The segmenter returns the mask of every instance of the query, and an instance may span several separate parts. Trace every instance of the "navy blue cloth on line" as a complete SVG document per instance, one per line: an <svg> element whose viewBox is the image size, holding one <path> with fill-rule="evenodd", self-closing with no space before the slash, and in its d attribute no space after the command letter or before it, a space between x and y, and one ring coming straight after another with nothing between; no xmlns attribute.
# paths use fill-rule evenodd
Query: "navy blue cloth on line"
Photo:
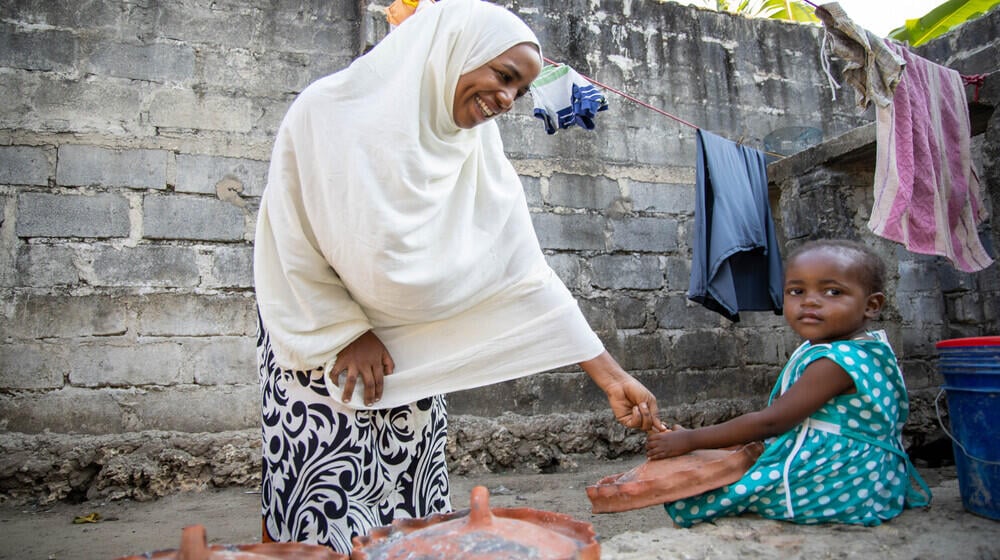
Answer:
<svg viewBox="0 0 1000 560"><path fill-rule="evenodd" d="M768 199L765 154L700 129L697 133L696 193L694 237L690 281L687 297L735 322L739 320L739 311L772 311L777 314L782 313L783 295L783 277L781 257Z"/></svg>

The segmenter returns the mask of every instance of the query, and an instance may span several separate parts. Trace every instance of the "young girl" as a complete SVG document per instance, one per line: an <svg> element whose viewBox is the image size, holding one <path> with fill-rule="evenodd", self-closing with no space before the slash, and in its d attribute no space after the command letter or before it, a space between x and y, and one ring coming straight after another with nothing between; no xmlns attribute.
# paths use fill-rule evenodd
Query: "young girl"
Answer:
<svg viewBox="0 0 1000 560"><path fill-rule="evenodd" d="M717 425L689 430L677 427L672 431L650 434L646 447L649 460L678 456L696 449L713 449L765 439L765 451L740 481L692 498L665 504L669 516L682 527L724 516L750 511L768 518L804 523L834 522L872 526L897 516L904 508L928 505L932 495L901 447L901 431L908 414L908 398L897 361L883 331L866 331L868 321L877 317L886 299L883 293L884 266L875 252L860 244L835 239L808 242L790 254L786 262L784 290L784 317L793 330L807 340L794 351L779 377L766 408ZM920 486L923 496L910 485L911 478Z"/></svg>

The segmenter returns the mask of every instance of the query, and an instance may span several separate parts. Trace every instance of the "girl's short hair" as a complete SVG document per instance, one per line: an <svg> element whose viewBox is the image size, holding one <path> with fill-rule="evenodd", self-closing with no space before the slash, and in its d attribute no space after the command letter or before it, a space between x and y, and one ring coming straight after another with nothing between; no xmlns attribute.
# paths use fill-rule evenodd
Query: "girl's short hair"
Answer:
<svg viewBox="0 0 1000 560"><path fill-rule="evenodd" d="M786 263L792 261L795 257L812 250L826 249L845 255L852 259L863 284L868 290L869 294L884 291L884 287L886 275L886 267L880 256L871 248L859 242L843 239L818 239L808 241L792 250L786 258Z"/></svg>

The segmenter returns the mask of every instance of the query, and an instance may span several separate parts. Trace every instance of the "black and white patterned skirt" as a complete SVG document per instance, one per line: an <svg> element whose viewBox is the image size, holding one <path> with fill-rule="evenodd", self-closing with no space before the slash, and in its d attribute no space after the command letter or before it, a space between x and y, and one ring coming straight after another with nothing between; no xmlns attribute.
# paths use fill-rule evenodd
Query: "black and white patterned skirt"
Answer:
<svg viewBox="0 0 1000 560"><path fill-rule="evenodd" d="M266 330L259 322L257 353L262 394L262 436L263 450L262 509L264 540L323 544L348 555L352 537L391 523L394 519L422 517L434 513L451 511L445 451L447 432L447 416L444 396L430 397L405 406L379 410L353 410L341 406L326 390L321 368L308 371L283 370L277 366Z"/></svg>

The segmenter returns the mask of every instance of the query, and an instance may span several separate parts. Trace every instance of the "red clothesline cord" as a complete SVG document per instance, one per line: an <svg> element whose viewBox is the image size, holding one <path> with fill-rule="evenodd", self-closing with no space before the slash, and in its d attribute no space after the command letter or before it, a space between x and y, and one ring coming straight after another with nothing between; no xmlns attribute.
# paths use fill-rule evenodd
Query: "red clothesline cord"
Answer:
<svg viewBox="0 0 1000 560"><path fill-rule="evenodd" d="M676 116L642 101L624 92L597 81L585 75L580 76L598 87L606 89L642 106L668 117L680 123L696 129L699 127ZM545 62L557 66L561 64L544 57Z"/></svg>

